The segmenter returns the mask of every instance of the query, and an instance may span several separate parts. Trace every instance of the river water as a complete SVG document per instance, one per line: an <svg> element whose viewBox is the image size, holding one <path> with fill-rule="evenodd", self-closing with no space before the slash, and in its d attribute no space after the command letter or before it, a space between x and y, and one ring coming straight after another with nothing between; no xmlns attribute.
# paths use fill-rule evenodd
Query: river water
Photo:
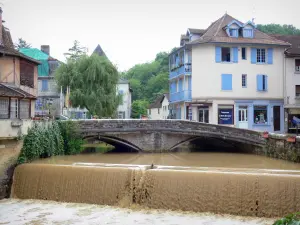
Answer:
<svg viewBox="0 0 300 225"><path fill-rule="evenodd" d="M181 152L183 153L166 153L162 154L158 153L149 154L135 153L114 153L104 154L98 153L67 156L59 156L35 161L34 163L43 164L47 163L52 164L70 164L83 162L86 163L103 163L122 164L155 165L178 166L203 167L214 167L237 168L277 169L290 170L296 170L300 169L300 164L258 155L248 154L209 152L199 152L187 153Z"/></svg>
<svg viewBox="0 0 300 225"><path fill-rule="evenodd" d="M245 208L256 207L255 196L243 196L242 191L250 188L249 183L261 182L262 187L269 187L270 191L262 190L265 195L270 196L274 193L274 200L279 199L277 204L287 198L287 205L291 201L286 197L278 195L282 192L274 185L277 179L282 179L282 184L286 183L284 173L296 180L300 164L285 161L251 154L246 154L211 152L200 152L182 153L150 153L146 154L136 153L95 153L70 156L59 156L35 161L28 165L23 165L15 170L14 194L11 196L22 199L10 199L0 201L0 224L104 224L119 225L154 224L177 225L190 224L221 225L255 224L259 225L272 224L276 218L264 218L264 214L245 213ZM134 193L131 191L121 190L130 179L130 185L138 187L135 181L145 179L142 183L152 185L152 173L156 176L158 186L148 186L152 200L142 206L137 204L128 204L126 195L125 202L115 199L116 193ZM213 172L207 174L202 172L197 173L186 171L162 171L149 170L142 174L138 171L124 168L98 168L99 164L119 164L142 165L190 167L198 167L198 171L205 170ZM198 213L190 212L195 207L208 207L215 208L218 203L218 214L208 213ZM258 215L262 218L233 216L222 214L224 208L232 208L233 215L240 210L246 215ZM190 185L196 196L203 195L204 199L199 201L183 190ZM259 176L265 173L265 169L273 170L279 173L275 179L267 175ZM208 199L204 201L205 197L204 192L211 196L219 189L220 199ZM187 194L182 200L172 200L176 193ZM225 194L234 200L239 199L237 205L224 198ZM238 179L233 170L239 171L244 174ZM62 201L58 202L25 199L44 199ZM161 185L172 185L173 188L164 193L169 188ZM232 170L229 175L225 170L229 168ZM172 206L173 211L168 211L168 206ZM163 208L157 211L148 208ZM273 207L266 206L271 213ZM213 186L206 186L213 181ZM284 170L287 172L278 172L280 170ZM65 202L78 202L76 203L63 203ZM208 205L204 202L212 202ZM242 201L246 204L238 204ZM182 205L180 208L175 205ZM268 213L268 209L263 211ZM292 195L287 192L288 196Z"/></svg>

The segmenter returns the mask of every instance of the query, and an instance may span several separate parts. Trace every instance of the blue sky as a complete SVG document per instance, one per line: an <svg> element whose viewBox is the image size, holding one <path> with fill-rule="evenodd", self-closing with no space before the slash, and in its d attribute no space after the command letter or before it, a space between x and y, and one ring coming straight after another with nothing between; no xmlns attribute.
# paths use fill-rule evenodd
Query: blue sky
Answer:
<svg viewBox="0 0 300 225"><path fill-rule="evenodd" d="M78 40L92 52L99 43L110 60L118 66L119 70L126 70L138 63L142 63L153 60L159 51L168 51L179 44L180 34L186 32L187 28L206 28L215 20L222 16L225 12L245 23L255 16L255 22L265 24L271 23L290 24L300 28L300 0L292 0L277 1L271 0L253 0L249 1L237 0L213 0L205 2L198 0L108 0L50 0L2 0L3 16L6 26L10 29L14 41L21 37L38 49L43 44L49 44L51 48L51 56L64 61L64 53L71 47L74 40Z"/></svg>

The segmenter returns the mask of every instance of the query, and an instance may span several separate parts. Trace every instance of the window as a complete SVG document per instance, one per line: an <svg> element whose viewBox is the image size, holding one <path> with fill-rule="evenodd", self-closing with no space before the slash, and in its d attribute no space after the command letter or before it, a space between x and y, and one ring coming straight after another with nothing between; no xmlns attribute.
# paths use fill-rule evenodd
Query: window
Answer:
<svg viewBox="0 0 300 225"><path fill-rule="evenodd" d="M267 106L254 106L254 123L257 124L267 124L268 122L268 113Z"/></svg>
<svg viewBox="0 0 300 225"><path fill-rule="evenodd" d="M160 114L160 108L158 108L158 114Z"/></svg>
<svg viewBox="0 0 300 225"><path fill-rule="evenodd" d="M230 37L238 37L238 29L229 29L229 33Z"/></svg>
<svg viewBox="0 0 300 225"><path fill-rule="evenodd" d="M122 95L124 94L124 91L123 90L119 90L119 94Z"/></svg>
<svg viewBox="0 0 300 225"><path fill-rule="evenodd" d="M11 99L10 108L10 119L14 119L18 118L18 107L19 109L18 105L19 105L18 99Z"/></svg>
<svg viewBox="0 0 300 225"><path fill-rule="evenodd" d="M9 115L9 109L8 111L9 103L9 99L7 98L0 98L0 119L8 119Z"/></svg>
<svg viewBox="0 0 300 225"><path fill-rule="evenodd" d="M245 29L244 27L243 32L243 37L246 38L252 38L253 36L253 29Z"/></svg>
<svg viewBox="0 0 300 225"><path fill-rule="evenodd" d="M230 62L231 60L231 49L228 47L222 47L221 50L222 62Z"/></svg>
<svg viewBox="0 0 300 225"><path fill-rule="evenodd" d="M151 109L149 109L149 115L151 115Z"/></svg>
<svg viewBox="0 0 300 225"><path fill-rule="evenodd" d="M257 62L260 63L266 63L266 50L264 49L257 49Z"/></svg>
<svg viewBox="0 0 300 225"><path fill-rule="evenodd" d="M300 85L295 85L295 95L296 97L300 97Z"/></svg>
<svg viewBox="0 0 300 225"><path fill-rule="evenodd" d="M230 74L222 74L221 77L222 81L220 82L222 82L221 86L221 90L232 90L232 75Z"/></svg>
<svg viewBox="0 0 300 225"><path fill-rule="evenodd" d="M300 59L295 59L295 70L296 72L300 72Z"/></svg>
<svg viewBox="0 0 300 225"><path fill-rule="evenodd" d="M33 88L34 88L34 65L23 60L21 60L20 63L20 84L26 86Z"/></svg>
<svg viewBox="0 0 300 225"><path fill-rule="evenodd" d="M245 60L246 60L246 48L242 48L242 59Z"/></svg>
<svg viewBox="0 0 300 225"><path fill-rule="evenodd" d="M219 105L218 108L218 124L225 124L230 125L234 123L233 115L234 111L234 109L233 105Z"/></svg>
<svg viewBox="0 0 300 225"><path fill-rule="evenodd" d="M40 90L44 91L48 91L48 80L42 80L42 89Z"/></svg>
<svg viewBox="0 0 300 225"><path fill-rule="evenodd" d="M28 100L21 100L20 103L20 119L26 119L30 118L30 101Z"/></svg>
<svg viewBox="0 0 300 225"><path fill-rule="evenodd" d="M247 75L246 74L242 74L242 87L245 88L247 87Z"/></svg>
<svg viewBox="0 0 300 225"><path fill-rule="evenodd" d="M119 111L118 114L118 119L124 119L125 117L125 111Z"/></svg>
<svg viewBox="0 0 300 225"><path fill-rule="evenodd" d="M265 75L257 75L257 90L260 91L267 91L268 89L268 77Z"/></svg>

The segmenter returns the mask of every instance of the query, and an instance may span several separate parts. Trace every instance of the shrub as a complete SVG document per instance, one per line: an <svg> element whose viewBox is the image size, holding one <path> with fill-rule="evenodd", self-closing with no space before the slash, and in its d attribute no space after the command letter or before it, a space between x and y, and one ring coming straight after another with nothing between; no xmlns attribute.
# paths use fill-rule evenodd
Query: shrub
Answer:
<svg viewBox="0 0 300 225"><path fill-rule="evenodd" d="M291 214L290 214L285 217L281 219L276 221L273 225L300 225L300 213L298 212L299 213Z"/></svg>
<svg viewBox="0 0 300 225"><path fill-rule="evenodd" d="M71 121L62 121L58 123L61 133L64 143L64 153L67 155L77 154L81 152L82 151L82 147L81 147L84 143L84 142L81 135L80 135L77 124Z"/></svg>

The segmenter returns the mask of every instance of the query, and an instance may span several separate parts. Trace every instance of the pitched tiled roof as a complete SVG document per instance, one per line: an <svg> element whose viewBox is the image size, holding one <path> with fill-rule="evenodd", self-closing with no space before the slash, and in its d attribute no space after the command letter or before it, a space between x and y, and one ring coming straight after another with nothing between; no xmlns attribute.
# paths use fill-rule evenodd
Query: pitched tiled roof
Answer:
<svg viewBox="0 0 300 225"><path fill-rule="evenodd" d="M0 96L3 97L10 97L21 98L32 99L36 99L36 97L28 93L17 87L13 85L9 85L2 83L0 83Z"/></svg>
<svg viewBox="0 0 300 225"><path fill-rule="evenodd" d="M162 107L162 103L165 97L167 97L168 101L169 99L169 93L165 93L167 94L163 94L158 97L152 104L150 104L148 108L150 109L155 108L160 108Z"/></svg>
<svg viewBox="0 0 300 225"><path fill-rule="evenodd" d="M290 44L284 41L280 40L279 40L264 33L254 28L254 37L252 38L248 38L238 37L240 38L229 37L226 32L223 28L227 25L232 21L234 20L238 22L239 23L243 24L243 23L234 18L227 14L226 14L214 22L207 28L205 32L200 38L187 43L189 45L193 44L210 43L226 43L249 44L259 44L274 45L289 46Z"/></svg>
<svg viewBox="0 0 300 225"><path fill-rule="evenodd" d="M286 52L286 55L293 56L300 56L300 35L278 35L274 34L276 35L270 35L273 37L280 40L290 43L292 45L290 49L289 47Z"/></svg>
<svg viewBox="0 0 300 225"><path fill-rule="evenodd" d="M201 34L205 33L206 30L204 29L197 29L193 28L189 28L187 29L191 32L189 33L197 34Z"/></svg>
<svg viewBox="0 0 300 225"><path fill-rule="evenodd" d="M9 29L8 29L3 26L2 27L2 38L3 42L1 46L0 44L0 53L4 54L2 55L7 55L21 57L19 58L25 59L36 64L41 64L40 62L21 53L14 49L14 47Z"/></svg>

